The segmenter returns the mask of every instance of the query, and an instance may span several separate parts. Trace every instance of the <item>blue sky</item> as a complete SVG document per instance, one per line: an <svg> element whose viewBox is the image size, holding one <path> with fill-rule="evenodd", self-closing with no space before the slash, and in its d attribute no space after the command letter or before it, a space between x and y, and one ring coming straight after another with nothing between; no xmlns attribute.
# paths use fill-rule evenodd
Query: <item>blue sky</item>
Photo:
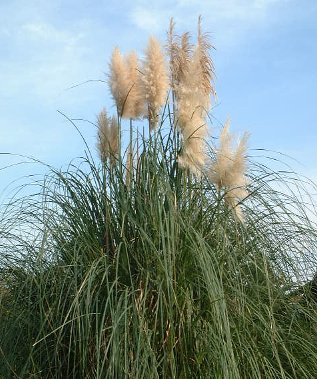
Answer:
<svg viewBox="0 0 317 379"><path fill-rule="evenodd" d="M199 0L149 1L141 0L113 2L106 0L0 0L0 152L17 153L35 157L56 167L66 166L70 160L83 154L84 146L77 132L57 111L61 111L71 118L94 121L101 108L106 105L112 111L108 88L103 82L92 82L70 89L73 85L92 79L104 79L112 49L117 45L125 52L134 48L140 55L144 51L149 35L155 35L164 43L170 17L174 16L178 32L191 31L195 33L198 14L202 14L204 30L209 32L216 49L213 54L216 71L216 88L218 96L218 103L214 110L214 117L222 122L230 115L233 130L238 134L248 130L251 134L250 148L263 148L275 150L290 155L302 163L295 168L301 173L317 180L317 158L316 154L317 132L316 94L317 82L317 2L313 0ZM39 173L43 170L40 166L23 166L0 171L0 191L15 178L24 174ZM94 152L95 128L87 122L77 122L78 126ZM0 168L22 159L0 155Z"/></svg>

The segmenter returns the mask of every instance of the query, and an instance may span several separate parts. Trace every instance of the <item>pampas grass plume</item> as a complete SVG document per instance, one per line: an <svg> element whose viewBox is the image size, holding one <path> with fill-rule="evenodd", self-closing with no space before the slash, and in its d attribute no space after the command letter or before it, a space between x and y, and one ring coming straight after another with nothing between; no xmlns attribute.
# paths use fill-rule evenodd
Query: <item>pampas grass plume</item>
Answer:
<svg viewBox="0 0 317 379"><path fill-rule="evenodd" d="M184 143L182 153L178 160L181 165L185 168L189 168L192 172L197 173L197 169L204 164L206 159L205 146L205 139L208 132L208 128L205 119L205 110L209 103L209 97L200 89L201 82L197 73L200 69L200 61L194 57L189 63L184 75L176 89L176 97L178 101L178 125L182 133Z"/></svg>
<svg viewBox="0 0 317 379"><path fill-rule="evenodd" d="M138 60L137 54L133 51L129 53L126 57L123 57L119 49L115 48L112 55L110 66L109 84L112 96L116 104L119 116L125 118L137 118L145 114L145 105L142 90Z"/></svg>
<svg viewBox="0 0 317 379"><path fill-rule="evenodd" d="M126 56L125 62L127 67L128 83L127 93L128 93L125 106L123 110L123 117L135 119L145 114L145 106L144 99L142 91L142 86L138 60L137 54L133 51Z"/></svg>
<svg viewBox="0 0 317 379"><path fill-rule="evenodd" d="M109 82L110 90L117 107L118 115L122 117L124 110L126 101L128 94L129 88L129 84L127 68L123 58L119 49L120 48L115 48L112 54L110 65L110 69Z"/></svg>
<svg viewBox="0 0 317 379"><path fill-rule="evenodd" d="M205 139L208 133L208 129L206 121L206 115L210 107L211 97L213 90L212 80L213 76L213 64L209 54L211 46L208 40L208 36L202 34L199 18L198 29L198 41L190 58L192 48L189 42L189 34L183 34L178 56L178 62L175 66L176 68L178 63L178 75L174 75L176 84L175 91L178 107L178 125L182 133L184 142L182 154L178 158L180 165L196 174L200 172L207 159Z"/></svg>
<svg viewBox="0 0 317 379"><path fill-rule="evenodd" d="M148 109L150 129L151 130L157 125L159 112L166 99L169 82L163 53L160 44L156 38L152 37L149 40L143 67L143 75L142 77L144 94Z"/></svg>
<svg viewBox="0 0 317 379"><path fill-rule="evenodd" d="M243 214L239 202L245 198L248 194L246 187L247 181L245 174L246 170L246 157L247 143L249 136L246 132L240 141L235 151L232 148L232 137L229 131L230 126L230 122L228 119L220 135L220 144L216 153L216 157L210 168L209 177L218 189L219 190L225 190L224 198L229 207L233 209L237 218L241 221L243 221Z"/></svg>
<svg viewBox="0 0 317 379"><path fill-rule="evenodd" d="M113 164L115 160L118 155L119 147L119 137L118 139L119 130L117 121L115 117L112 117L110 120L108 117L105 108L98 114L98 139L97 146L101 160L104 161L109 157L112 164Z"/></svg>
<svg viewBox="0 0 317 379"><path fill-rule="evenodd" d="M167 48L169 56L170 72L170 86L174 91L184 76L184 73L187 72L188 66L192 56L193 46L190 42L190 36L189 32L183 33L181 37L175 35L174 31L175 25L173 18L170 21L170 25L168 33L168 43Z"/></svg>

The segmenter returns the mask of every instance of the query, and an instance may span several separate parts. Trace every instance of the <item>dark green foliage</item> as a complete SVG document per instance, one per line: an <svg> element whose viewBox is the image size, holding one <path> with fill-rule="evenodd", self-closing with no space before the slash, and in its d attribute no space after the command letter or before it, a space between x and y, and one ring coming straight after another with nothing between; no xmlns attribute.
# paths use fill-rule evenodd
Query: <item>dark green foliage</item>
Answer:
<svg viewBox="0 0 317 379"><path fill-rule="evenodd" d="M273 181L288 183L291 176L271 172L259 165L250 170L250 195L243 206L246 221L243 225L235 220L231 211L225 206L222 196L205 177L196 179L178 169L176 160L177 146L171 136L163 140L161 131L157 131L148 141L143 141L143 152L134 160L134 169L128 172L121 160L114 165L98 166L86 159L80 169L70 165L68 172L52 172L45 180L38 195L24 198L4 215L1 231L0 334L0 378L77 378L203 378L235 379L262 378L315 378L317 370L316 304L312 301L302 301L292 292L296 286L296 275L303 275L302 262L315 266L316 232L306 215L306 207L293 195L283 195L275 189ZM26 225L20 234L11 225ZM16 213L20 222L16 223Z"/></svg>

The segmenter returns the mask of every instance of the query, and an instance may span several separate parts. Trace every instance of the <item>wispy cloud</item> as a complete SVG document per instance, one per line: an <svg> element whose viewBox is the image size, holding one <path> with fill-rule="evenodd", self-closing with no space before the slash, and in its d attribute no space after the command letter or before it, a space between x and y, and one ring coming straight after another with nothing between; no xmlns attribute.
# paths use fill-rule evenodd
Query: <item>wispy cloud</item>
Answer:
<svg viewBox="0 0 317 379"><path fill-rule="evenodd" d="M18 91L24 91L35 94L42 97L42 99L56 97L66 83L76 79L78 73L83 71L85 65L83 64L85 55L87 52L87 44L83 43L85 36L84 32L80 32L76 34L70 31L58 29L51 24L43 22L40 23L30 22L20 26L10 38L10 43L15 46L16 50L15 55L3 58L1 64L0 78L1 82L7 83L7 96L17 94Z"/></svg>
<svg viewBox="0 0 317 379"><path fill-rule="evenodd" d="M212 30L213 34L217 35L222 44L227 44L231 45L245 34L245 32L262 24L270 22L270 13L276 10L276 7L283 6L288 2L293 0L202 0L177 0L168 4L164 1L160 2L146 2L140 0L134 2L134 6L131 10L130 17L135 26L148 32L161 32L166 30L169 18L173 16L176 20L180 27L190 30L197 19L197 15L202 15L208 30Z"/></svg>
<svg viewBox="0 0 317 379"><path fill-rule="evenodd" d="M80 87L77 91L65 91L66 88L89 79L99 79L106 67L105 57L108 55L106 49L112 34L106 34L102 26L96 30L95 20L89 20L83 13L71 22L65 22L65 15L60 17L61 12L50 12L52 5L60 1L31 1L22 7L18 4L24 0L13 1L5 4L1 2L0 7L1 16L6 15L0 28L0 151L20 152L53 161L59 159L56 149L60 151L71 151L75 157L76 143L69 144L69 140L75 132L55 110L62 109L66 112L76 109L76 117L85 117L83 103L87 109L91 103L98 105L95 86ZM106 46L105 51L99 46ZM89 114L93 116L94 109Z"/></svg>
<svg viewBox="0 0 317 379"><path fill-rule="evenodd" d="M144 8L139 6L138 6L133 9L132 10L130 16L132 23L138 27L138 28L146 31L155 32L160 31L161 26L160 21L163 11L160 12L160 14L149 9Z"/></svg>

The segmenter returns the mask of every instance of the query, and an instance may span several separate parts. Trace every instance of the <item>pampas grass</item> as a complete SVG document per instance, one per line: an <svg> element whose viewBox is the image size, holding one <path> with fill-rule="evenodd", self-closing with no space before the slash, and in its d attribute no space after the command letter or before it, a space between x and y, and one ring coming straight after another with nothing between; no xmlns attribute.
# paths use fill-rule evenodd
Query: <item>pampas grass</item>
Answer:
<svg viewBox="0 0 317 379"><path fill-rule="evenodd" d="M166 101L169 82L168 81L168 77L166 69L165 58L158 40L151 36L148 43L146 54L143 66L143 76L142 76L144 96L148 107L148 114L150 130L152 130L157 126L160 109Z"/></svg>
<svg viewBox="0 0 317 379"><path fill-rule="evenodd" d="M131 52L125 57L122 56L119 48L115 48L113 52L110 64L109 87L116 105L119 117L128 118L137 118L143 115L145 111L145 105L141 85L141 81L138 58L135 52Z"/></svg>
<svg viewBox="0 0 317 379"><path fill-rule="evenodd" d="M133 51L127 55L126 59L126 63L128 72L129 86L129 93L127 97L125 108L123 113L123 117L135 119L145 115L145 105L144 96L142 90L142 85L139 60L136 53Z"/></svg>
<svg viewBox="0 0 317 379"><path fill-rule="evenodd" d="M317 190L288 170L273 171L263 164L246 161L247 135L234 148L228 121L221 134L218 149L207 143L206 115L212 93L212 66L206 55L208 48L199 28L197 46L192 50L187 33L180 38L175 67L172 95L161 110L166 94L166 80L157 43L150 42L143 75L149 110L146 115L157 129L147 137L139 132L131 119L137 112L128 107L127 87L131 95L136 56L122 57L117 49L112 56L110 83L118 114L116 118L109 118L104 110L99 114L98 123L100 163L96 163L88 149L85 158L73 162L64 170L50 169L42 181L31 182L29 192L24 185L0 212L0 379L132 379L141 378L310 379L315 379L317 370L317 298L312 286L300 286L317 267L316 209L308 194ZM130 117L130 138L120 138L125 126L124 114ZM175 111L177 110L179 128L175 128Z"/></svg>
<svg viewBox="0 0 317 379"><path fill-rule="evenodd" d="M38 186L35 194L13 199L0 217L1 274L0 307L0 378L64 379L163 378L219 378L240 379L259 378L314 379L317 369L316 304L313 299L294 300L293 290L300 288L294 278L303 275L302 259L311 268L317 265L316 248L317 233L307 216L310 206L304 204L294 195L284 195L275 189L274 181L290 184L291 177L282 172L273 174L262 165L255 166L252 178L250 201L245 207L245 223L237 223L227 210L212 183L203 176L199 185L175 167L174 139L162 135L160 129L151 138L143 141L143 150L135 165L131 165L128 187L125 181L125 170L119 165L110 166L107 160L97 167L91 160L81 160L79 167L71 165L66 171L52 170ZM32 224L33 233L23 233Z"/></svg>
<svg viewBox="0 0 317 379"><path fill-rule="evenodd" d="M248 194L246 187L247 183L246 175L246 155L248 134L245 134L238 144L236 150L233 150L232 143L232 136L229 131L230 123L228 119L220 135L220 144L218 149L217 149L215 158L211 165L208 175L219 191L224 190L225 191L224 198L227 204L234 210L235 214L239 220L243 221L243 216L239 202L245 198Z"/></svg>
<svg viewBox="0 0 317 379"><path fill-rule="evenodd" d="M104 108L98 115L98 135L97 146L101 160L104 161L109 158L113 164L118 156L119 150L119 129L117 121L114 116L109 119Z"/></svg>
<svg viewBox="0 0 317 379"><path fill-rule="evenodd" d="M191 57L189 59L189 54L191 50L187 33L182 36L182 44L179 49L178 62L176 66L180 67L177 76L175 91L178 105L177 104L178 125L182 133L184 142L182 152L179 157L178 161L181 166L188 169L197 175L201 172L203 167L207 160L205 143L208 133L208 127L206 121L206 116L210 106L211 96L213 92L212 80L213 70L213 65L209 53L211 46L206 35L203 35L201 31L200 19L199 18L197 44L194 49Z"/></svg>
<svg viewBox="0 0 317 379"><path fill-rule="evenodd" d="M119 48L116 47L112 54L110 65L109 84L111 93L115 102L117 109L118 115L122 118L124 111L126 102L131 88L130 83L128 76L127 68Z"/></svg>
<svg viewBox="0 0 317 379"><path fill-rule="evenodd" d="M190 36L189 32L183 33L181 37L175 35L175 24L173 19L171 19L168 34L167 49L169 57L170 73L170 85L174 93L179 84L184 78L185 74L188 70L188 66L192 56L193 46L190 42Z"/></svg>

